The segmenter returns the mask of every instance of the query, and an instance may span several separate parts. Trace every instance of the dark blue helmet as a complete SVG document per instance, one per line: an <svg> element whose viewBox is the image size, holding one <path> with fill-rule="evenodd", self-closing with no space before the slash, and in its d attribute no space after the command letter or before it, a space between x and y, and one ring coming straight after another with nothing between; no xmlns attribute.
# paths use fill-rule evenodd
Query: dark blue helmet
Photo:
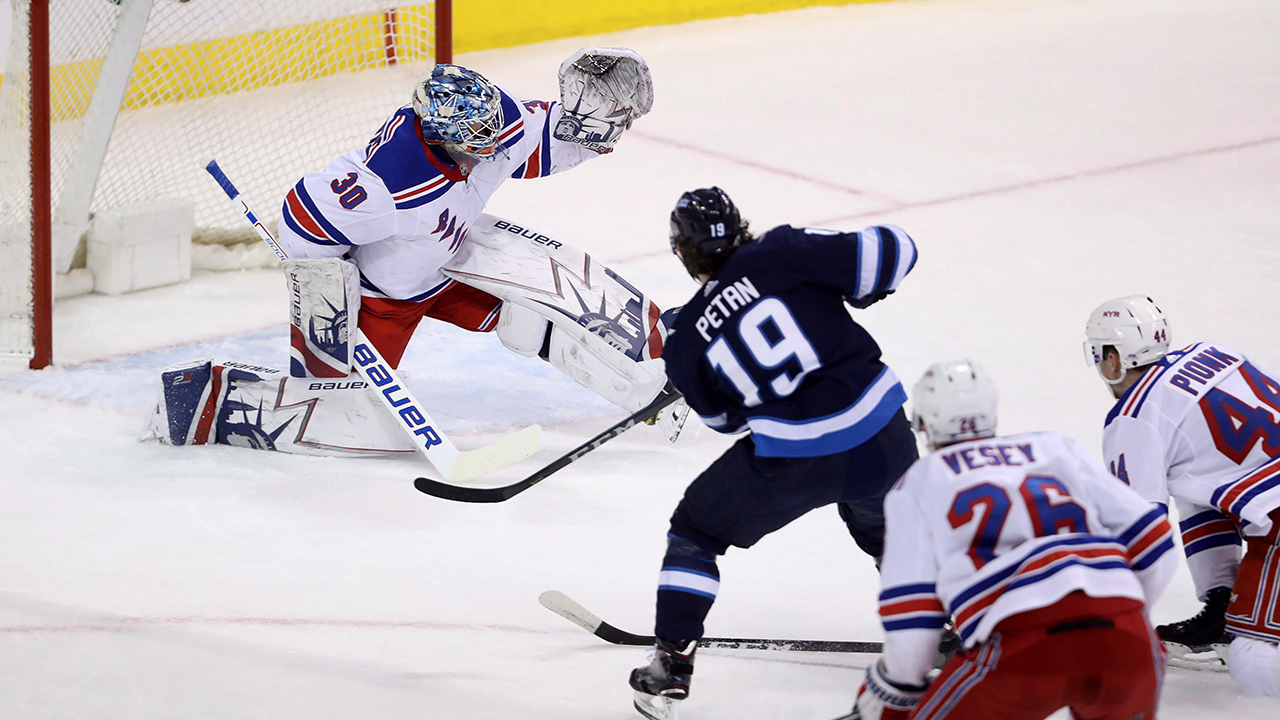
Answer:
<svg viewBox="0 0 1280 720"><path fill-rule="evenodd" d="M725 192L716 186L686 192L680 198L670 216L670 237L673 253L678 246L689 248L697 255L704 258L726 257L744 240L743 225L739 211Z"/></svg>

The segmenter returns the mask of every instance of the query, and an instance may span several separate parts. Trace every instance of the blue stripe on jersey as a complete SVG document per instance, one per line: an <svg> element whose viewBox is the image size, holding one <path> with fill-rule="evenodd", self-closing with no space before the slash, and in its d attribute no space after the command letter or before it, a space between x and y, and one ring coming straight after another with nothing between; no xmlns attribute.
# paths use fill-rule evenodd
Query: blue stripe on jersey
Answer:
<svg viewBox="0 0 1280 720"><path fill-rule="evenodd" d="M1077 567L1099 570L1121 570L1132 572L1130 565L1126 561L1115 558L1086 558L1078 556L1069 556L1056 561L1045 569L1019 578L1010 583L1003 589L1002 593L1031 585L1051 577L1068 568ZM971 617L964 627L958 629L958 633L964 642L977 630L986 609ZM1088 538L1093 542L1098 538ZM954 607L959 607L959 603L955 603Z"/></svg>
<svg viewBox="0 0 1280 720"><path fill-rule="evenodd" d="M1206 536L1191 542L1184 546L1184 555L1189 558L1194 555L1207 550L1217 547L1232 545L1238 546L1242 544L1240 536L1236 533L1220 533Z"/></svg>
<svg viewBox="0 0 1280 720"><path fill-rule="evenodd" d="M1131 386L1117 401L1107 415L1104 421L1104 428L1120 415L1124 407L1129 404L1131 400L1130 395L1141 388L1142 397L1138 400L1131 412L1125 413L1126 416L1133 417L1137 416L1151 391L1158 383L1159 377L1184 355L1201 344L1199 343L1179 351L1172 351L1156 362L1149 372L1156 373L1149 382L1143 382L1146 378Z"/></svg>
<svg viewBox="0 0 1280 720"><path fill-rule="evenodd" d="M447 277L443 282L425 292L403 300L407 302L416 302L428 299L441 292L449 286L453 281ZM361 287L384 297L391 297L366 278L362 272L360 278Z"/></svg>
<svg viewBox="0 0 1280 720"><path fill-rule="evenodd" d="M523 125L523 106L505 93L500 93L504 121L504 127L498 134L499 138L510 129L516 123ZM523 126L519 131L514 133L501 143L501 147L509 150L525 136ZM511 122L513 117L516 122Z"/></svg>
<svg viewBox="0 0 1280 720"><path fill-rule="evenodd" d="M947 617L943 615L930 615L909 618L898 620L883 620L882 625L885 631L889 632L906 629L941 629L945 627Z"/></svg>
<svg viewBox="0 0 1280 720"><path fill-rule="evenodd" d="M319 245L335 246L340 244L335 241L325 238L316 235L307 230L300 224L295 219L287 201L286 201L283 208L282 217L288 227L294 232L309 242Z"/></svg>
<svg viewBox="0 0 1280 720"><path fill-rule="evenodd" d="M857 446L867 441L882 429L906 401L907 396L899 381L886 367L855 402L845 409L826 416L800 421L762 416L748 417L747 423L751 429L758 457L808 457L834 454Z"/></svg>
<svg viewBox="0 0 1280 720"><path fill-rule="evenodd" d="M881 241L881 249L877 279L874 291L879 292L889 289L897 272L899 260L898 243L892 231L887 228L877 226L875 229Z"/></svg>
<svg viewBox="0 0 1280 720"><path fill-rule="evenodd" d="M1140 534L1149 529L1150 525L1155 521L1162 517L1166 516L1167 512L1163 506L1157 506L1133 523L1118 537L1119 541L1127 546L1131 544Z"/></svg>
<svg viewBox="0 0 1280 720"><path fill-rule="evenodd" d="M1152 565L1166 552L1172 549L1176 545L1171 534L1153 548L1148 549L1141 559L1132 562L1131 566L1134 571L1139 571L1144 570Z"/></svg>
<svg viewBox="0 0 1280 720"><path fill-rule="evenodd" d="M879 600L882 604L884 601L907 595L920 594L927 594L932 595L936 593L936 584L932 583L918 583L896 586L883 590L879 596Z"/></svg>
<svg viewBox="0 0 1280 720"><path fill-rule="evenodd" d="M330 236L334 240L341 244L350 246L354 244L324 217L308 193L303 182L299 181L295 187L300 200L316 221Z"/></svg>
<svg viewBox="0 0 1280 720"><path fill-rule="evenodd" d="M434 201L444 195L453 187L454 183L450 182L444 182L440 188L432 192L412 198L408 200L395 202L395 207L399 210L416 208Z"/></svg>
<svg viewBox="0 0 1280 720"><path fill-rule="evenodd" d="M553 102L548 105L547 114L548 122L545 122L542 132L539 173L541 177L545 177L551 174L551 124L549 121L552 111L557 103Z"/></svg>
<svg viewBox="0 0 1280 720"><path fill-rule="evenodd" d="M1004 568L983 579L954 596L950 604L953 612L978 595L998 584L1002 583L1017 572L1019 568L1031 558L1049 551L1058 549L1064 546L1096 544L1100 542L1107 542L1102 538L1087 535L1067 536L1062 539L1048 542L1036 548L1027 556L1017 563Z"/></svg>
<svg viewBox="0 0 1280 720"><path fill-rule="evenodd" d="M1207 523L1224 520L1228 520L1228 518L1220 512L1216 510L1205 510L1180 521L1179 524L1179 529L1181 533L1185 533L1194 528Z"/></svg>

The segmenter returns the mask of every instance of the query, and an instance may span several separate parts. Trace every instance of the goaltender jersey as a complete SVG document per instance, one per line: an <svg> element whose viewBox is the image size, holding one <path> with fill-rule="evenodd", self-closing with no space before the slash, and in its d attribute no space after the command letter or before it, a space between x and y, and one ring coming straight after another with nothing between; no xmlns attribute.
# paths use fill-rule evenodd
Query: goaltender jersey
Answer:
<svg viewBox="0 0 1280 720"><path fill-rule="evenodd" d="M425 144L419 120L411 103L394 112L363 150L346 153L321 170L307 174L286 194L278 238L291 259L348 255L359 268L363 295L418 302L436 296L452 282L441 273L441 267L455 254L491 196L507 178L538 178L571 168L603 152L554 138L552 131L563 115L560 102L518 101L499 87L504 125L498 136L499 148L493 161L457 164L441 146Z"/></svg>
<svg viewBox="0 0 1280 720"><path fill-rule="evenodd" d="M896 374L881 361L881 349L868 332L851 318L844 301L858 302L894 291L916 263L916 245L900 227L874 226L855 234L782 225L737 248L688 303L681 308L663 352L670 380L709 427L726 434L750 429L757 456L802 457L831 455L858 446L879 432L902 407L907 397Z"/></svg>
<svg viewBox="0 0 1280 720"><path fill-rule="evenodd" d="M1200 342L1165 355L1116 402L1106 419L1103 441L1103 458L1113 473L1145 498L1167 504L1171 495L1178 499L1184 548L1198 594L1233 582L1241 541L1237 527L1246 535L1264 536L1272 529L1269 514L1280 502L1280 382L1254 366L1246 355L1226 345Z"/></svg>
<svg viewBox="0 0 1280 720"><path fill-rule="evenodd" d="M986 438L949 445L919 460L885 497L887 537L882 569L880 613L885 631L885 658L891 678L920 684L931 666L945 622L950 618L966 649L984 643L1001 619L1047 606L1078 590L1094 598L1129 598L1149 604L1159 595L1175 570L1174 542L1165 507L1145 501L1119 483L1075 442L1053 431Z"/></svg>

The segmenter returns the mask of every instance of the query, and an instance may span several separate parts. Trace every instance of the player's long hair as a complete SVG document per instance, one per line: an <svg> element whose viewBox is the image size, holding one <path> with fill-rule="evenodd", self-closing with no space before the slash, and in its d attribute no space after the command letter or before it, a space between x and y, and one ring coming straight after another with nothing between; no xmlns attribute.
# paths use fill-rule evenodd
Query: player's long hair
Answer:
<svg viewBox="0 0 1280 720"><path fill-rule="evenodd" d="M696 280L700 280L700 275L710 275L728 260L737 249L743 245L752 242L755 238L749 230L749 221L742 219L739 225L738 239L733 245L710 255L700 255L692 240L684 236L677 236L672 239L672 244L687 272Z"/></svg>

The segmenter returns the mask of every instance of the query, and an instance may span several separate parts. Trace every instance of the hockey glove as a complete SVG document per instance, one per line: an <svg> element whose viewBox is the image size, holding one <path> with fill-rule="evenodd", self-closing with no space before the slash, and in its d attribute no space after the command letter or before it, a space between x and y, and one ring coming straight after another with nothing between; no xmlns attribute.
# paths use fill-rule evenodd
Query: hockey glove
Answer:
<svg viewBox="0 0 1280 720"><path fill-rule="evenodd" d="M864 309L877 302L894 293L893 289L868 295L862 298L846 298L846 301L853 307L859 309Z"/></svg>
<svg viewBox="0 0 1280 720"><path fill-rule="evenodd" d="M559 78L562 113L553 133L557 139L578 144L602 154L612 150L622 132L629 128L633 120L650 112L653 100L652 83L647 65L637 53L625 48L590 47L579 50L563 62L559 69Z"/></svg>
<svg viewBox="0 0 1280 720"><path fill-rule="evenodd" d="M902 685L888 679L884 674L883 660L878 660L868 671L849 720L905 720L924 694L927 686Z"/></svg>

